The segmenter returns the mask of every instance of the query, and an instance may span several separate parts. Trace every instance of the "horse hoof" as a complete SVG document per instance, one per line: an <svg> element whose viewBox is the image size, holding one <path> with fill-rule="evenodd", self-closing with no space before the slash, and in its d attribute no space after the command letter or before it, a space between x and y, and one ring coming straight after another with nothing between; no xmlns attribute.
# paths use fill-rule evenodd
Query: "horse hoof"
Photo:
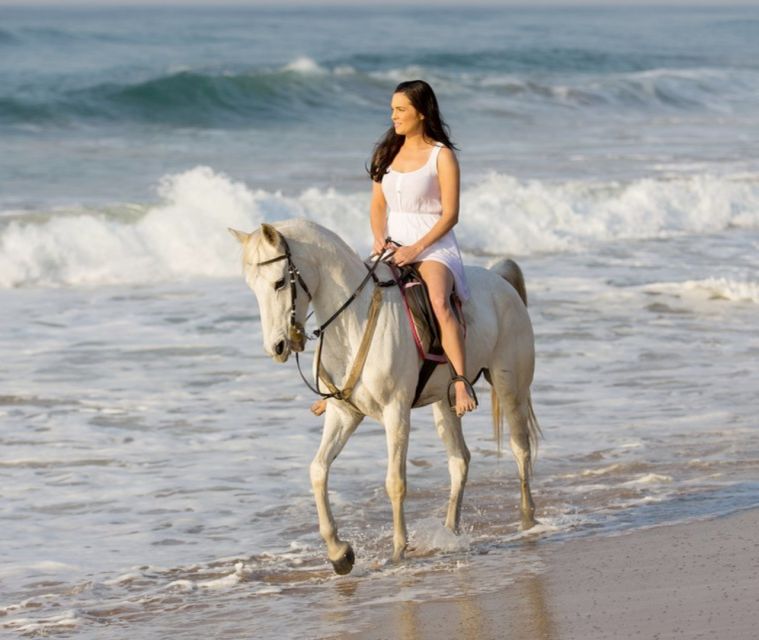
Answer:
<svg viewBox="0 0 759 640"><path fill-rule="evenodd" d="M522 530L525 531L530 529L540 523L531 515L525 515L522 517L521 526Z"/></svg>
<svg viewBox="0 0 759 640"><path fill-rule="evenodd" d="M334 571L339 575L346 575L350 573L355 563L355 555L351 546L347 544L347 548L341 557L336 560L331 560Z"/></svg>
<svg viewBox="0 0 759 640"><path fill-rule="evenodd" d="M406 545L399 550L394 552L390 563L396 565L401 563L405 560L405 556L407 549Z"/></svg>

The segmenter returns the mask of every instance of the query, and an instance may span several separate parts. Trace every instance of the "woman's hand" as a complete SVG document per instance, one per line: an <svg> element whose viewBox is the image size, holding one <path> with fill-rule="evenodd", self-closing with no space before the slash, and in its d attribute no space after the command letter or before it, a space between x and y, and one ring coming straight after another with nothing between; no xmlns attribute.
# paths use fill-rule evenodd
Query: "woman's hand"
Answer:
<svg viewBox="0 0 759 640"><path fill-rule="evenodd" d="M372 251L372 255L379 256L385 249L387 245L384 239L379 239L375 238L374 241Z"/></svg>
<svg viewBox="0 0 759 640"><path fill-rule="evenodd" d="M422 247L417 244L398 247L394 252L392 259L397 266L403 266L413 264L418 256L423 251Z"/></svg>

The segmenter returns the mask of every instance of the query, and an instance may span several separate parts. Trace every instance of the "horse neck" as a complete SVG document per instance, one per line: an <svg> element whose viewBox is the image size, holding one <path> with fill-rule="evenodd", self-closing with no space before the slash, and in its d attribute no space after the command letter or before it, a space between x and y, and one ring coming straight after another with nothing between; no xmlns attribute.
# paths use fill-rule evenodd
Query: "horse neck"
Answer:
<svg viewBox="0 0 759 640"><path fill-rule="evenodd" d="M309 253L308 261L317 272L315 280L319 283L312 292L312 305L316 321L321 325L331 317L350 297L360 285L367 273L366 267L361 260L347 245L343 246L342 241L330 243L328 238L320 238L318 242L306 242L305 250ZM367 283L363 290L349 306L341 312L330 325L329 331L349 337L354 334L356 329L362 325L368 311L368 306L373 288L372 283Z"/></svg>

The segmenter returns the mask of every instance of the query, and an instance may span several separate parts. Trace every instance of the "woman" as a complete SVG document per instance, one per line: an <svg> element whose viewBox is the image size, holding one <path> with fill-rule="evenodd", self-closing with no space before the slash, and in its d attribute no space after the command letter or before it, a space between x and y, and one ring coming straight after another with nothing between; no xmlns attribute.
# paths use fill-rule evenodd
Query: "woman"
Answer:
<svg viewBox="0 0 759 640"><path fill-rule="evenodd" d="M421 80L401 82L394 91L391 102L392 126L375 146L369 171L373 186L370 214L371 228L374 236L373 253L378 255L385 249L393 251L392 260L398 266L415 264L428 289L431 305L440 326L442 347L457 375L455 379L455 412L459 416L476 408L476 402L465 378L465 358L463 330L450 308L450 299L453 289L462 301L468 299L469 293L459 249L452 229L458 220L459 204L459 167L447 132L448 127L442 120L435 95L429 84ZM318 401L311 406L314 413L319 416L326 407L325 401ZM394 242L385 242L388 237Z"/></svg>
<svg viewBox="0 0 759 640"><path fill-rule="evenodd" d="M369 171L373 184L370 218L374 238L373 251L376 255L386 249L394 249L392 260L398 266L415 264L428 289L433 310L440 326L442 346L459 379L455 379L455 412L460 416L476 407L476 402L465 379L465 355L463 330L449 304L453 289L462 301L468 300L469 294L460 253L453 229L458 220L459 208L459 168L447 127L442 119L435 94L429 84L421 80L401 82L396 88L391 99L392 126L375 147ZM400 246L385 244L388 237Z"/></svg>

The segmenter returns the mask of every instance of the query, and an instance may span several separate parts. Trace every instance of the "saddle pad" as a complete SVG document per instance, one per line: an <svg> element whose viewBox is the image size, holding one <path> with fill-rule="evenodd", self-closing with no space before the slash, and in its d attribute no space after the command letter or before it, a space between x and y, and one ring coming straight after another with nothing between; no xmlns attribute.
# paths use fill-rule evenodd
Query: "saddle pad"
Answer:
<svg viewBox="0 0 759 640"><path fill-rule="evenodd" d="M408 307L411 312L410 322L413 322L412 332L415 328L424 353L436 356L444 355L440 338L439 324L433 313L427 288L417 270L413 265L400 268L399 282L402 292L405 296ZM458 322L463 326L464 324L460 301L454 291L451 296L451 306Z"/></svg>

